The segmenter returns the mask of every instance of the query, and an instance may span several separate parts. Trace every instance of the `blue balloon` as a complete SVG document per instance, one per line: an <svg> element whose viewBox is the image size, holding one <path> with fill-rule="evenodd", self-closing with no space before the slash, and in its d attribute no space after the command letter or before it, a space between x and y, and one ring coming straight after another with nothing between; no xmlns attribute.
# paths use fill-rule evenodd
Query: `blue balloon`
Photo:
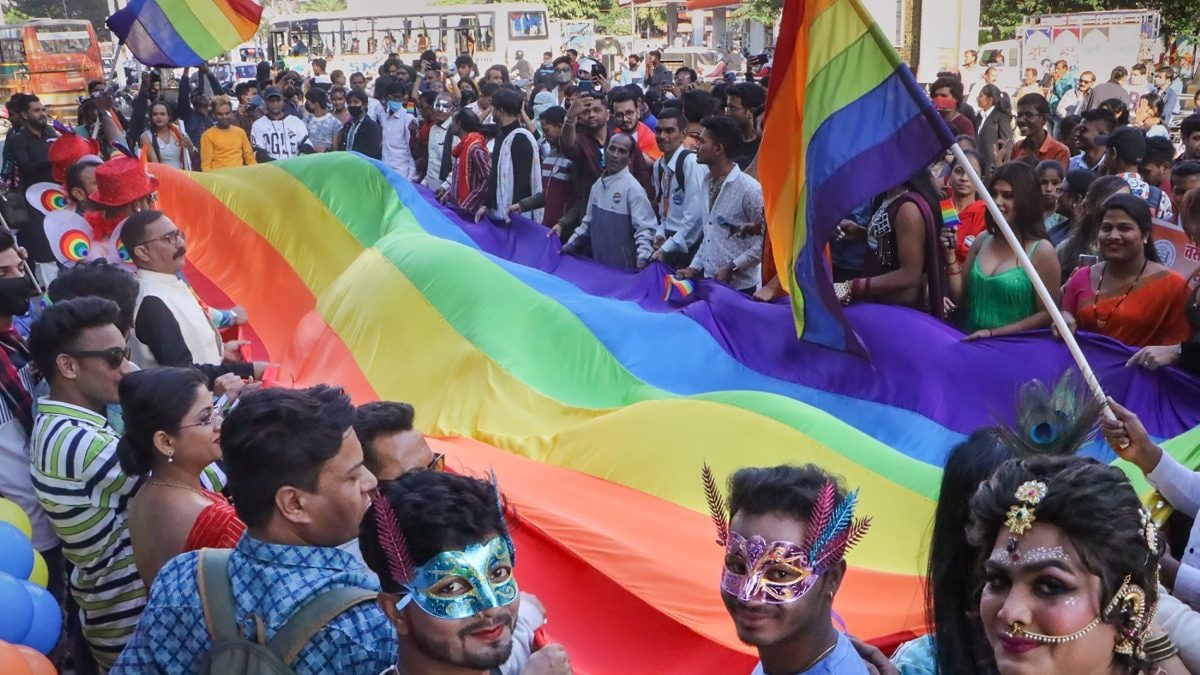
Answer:
<svg viewBox="0 0 1200 675"><path fill-rule="evenodd" d="M62 630L62 615L58 604L53 595L45 589L31 582L22 579L21 583L30 598L32 605L32 619L30 627L24 637L17 642L30 647L44 654L48 654L58 643Z"/></svg>
<svg viewBox="0 0 1200 675"><path fill-rule="evenodd" d="M0 522L0 571L11 575L19 579L27 579L32 571L34 562L32 545L29 538L14 525L4 522Z"/></svg>
<svg viewBox="0 0 1200 675"><path fill-rule="evenodd" d="M16 644L28 633L33 621L34 615L33 599L23 586L23 580L18 579L9 574L0 572L0 640L11 643Z"/></svg>

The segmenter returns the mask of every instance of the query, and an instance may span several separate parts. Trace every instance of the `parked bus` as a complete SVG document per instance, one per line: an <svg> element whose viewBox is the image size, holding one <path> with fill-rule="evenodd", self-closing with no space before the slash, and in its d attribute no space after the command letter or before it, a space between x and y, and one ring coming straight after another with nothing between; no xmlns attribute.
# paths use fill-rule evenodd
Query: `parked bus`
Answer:
<svg viewBox="0 0 1200 675"><path fill-rule="evenodd" d="M5 100L17 92L34 93L53 114L73 120L78 107L78 98L87 94L87 82L104 78L103 64L95 32L90 22L83 20L63 20L37 19L25 23L0 26L0 94Z"/></svg>
<svg viewBox="0 0 1200 675"><path fill-rule="evenodd" d="M553 51L546 5L533 3L499 3L475 5L430 6L381 15L366 15L349 11L299 14L280 18L271 24L268 50L274 63L282 61L290 68L308 75L310 59L321 57L328 61L328 69L363 73L372 78L390 53L396 53L403 62L410 65L427 49L442 50L451 64L461 54L471 55L481 72L494 64L512 65L517 50L524 51L526 60L536 67L544 51Z"/></svg>

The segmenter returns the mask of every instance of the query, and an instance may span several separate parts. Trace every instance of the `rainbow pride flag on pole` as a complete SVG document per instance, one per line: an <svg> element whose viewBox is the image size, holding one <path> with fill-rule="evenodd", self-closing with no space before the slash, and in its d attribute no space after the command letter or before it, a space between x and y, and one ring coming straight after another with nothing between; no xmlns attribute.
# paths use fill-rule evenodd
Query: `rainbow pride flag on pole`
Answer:
<svg viewBox="0 0 1200 675"><path fill-rule="evenodd" d="M764 257L764 282L777 272L783 289L790 293L798 335L805 340L837 349L865 353L842 313L824 257L825 248L838 221L879 193L899 185L954 143L954 136L893 47L858 0L786 0L769 92L765 128L759 163L768 221L767 248Z"/></svg>
<svg viewBox="0 0 1200 675"><path fill-rule="evenodd" d="M178 67L197 66L250 39L258 29L263 7L249 0L131 0L128 5L108 18L106 24L139 62L152 67Z"/></svg>

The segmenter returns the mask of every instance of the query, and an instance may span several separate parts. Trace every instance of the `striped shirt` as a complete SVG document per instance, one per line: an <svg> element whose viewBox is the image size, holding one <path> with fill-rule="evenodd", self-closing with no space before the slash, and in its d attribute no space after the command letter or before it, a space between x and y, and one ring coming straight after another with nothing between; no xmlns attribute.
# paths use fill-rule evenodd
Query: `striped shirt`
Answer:
<svg viewBox="0 0 1200 675"><path fill-rule="evenodd" d="M84 613L83 632L102 668L111 668L126 641L132 636L146 601L147 591L137 571L130 537L126 524L128 502L141 482L122 473L115 453L119 437L102 416L84 408L46 398L38 398L31 444L33 486L63 545L64 556L74 565L70 580L72 594Z"/></svg>

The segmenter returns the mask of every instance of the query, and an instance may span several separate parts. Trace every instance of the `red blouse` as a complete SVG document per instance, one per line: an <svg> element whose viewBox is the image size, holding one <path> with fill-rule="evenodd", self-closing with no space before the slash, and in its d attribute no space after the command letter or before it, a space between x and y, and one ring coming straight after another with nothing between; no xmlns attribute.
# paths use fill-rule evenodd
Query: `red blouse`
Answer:
<svg viewBox="0 0 1200 675"><path fill-rule="evenodd" d="M194 523L185 543L184 552L206 548L233 548L245 530L245 525L237 516L234 508L222 494L204 489L204 493L213 503L201 511Z"/></svg>

